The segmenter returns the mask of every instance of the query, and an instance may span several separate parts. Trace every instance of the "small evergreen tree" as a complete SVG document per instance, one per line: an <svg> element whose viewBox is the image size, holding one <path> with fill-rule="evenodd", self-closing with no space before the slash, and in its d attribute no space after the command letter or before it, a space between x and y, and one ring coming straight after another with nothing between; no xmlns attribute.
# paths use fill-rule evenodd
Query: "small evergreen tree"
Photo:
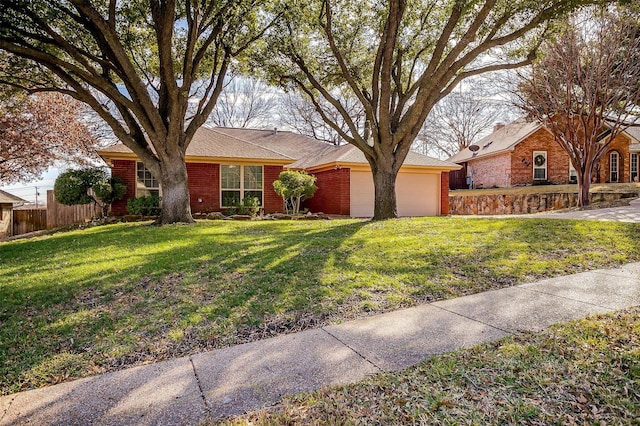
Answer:
<svg viewBox="0 0 640 426"><path fill-rule="evenodd" d="M315 185L316 177L303 172L295 171L284 171L280 173L278 180L274 181L273 185L276 193L282 197L284 201L292 206L292 214L298 214L300 208L301 202L312 197L317 190L317 186Z"/></svg>
<svg viewBox="0 0 640 426"><path fill-rule="evenodd" d="M123 199L127 189L121 177L113 176L99 182L92 187L93 191L98 199L102 202L103 216L107 216L109 208L113 202Z"/></svg>
<svg viewBox="0 0 640 426"><path fill-rule="evenodd" d="M68 170L59 175L54 184L54 193L57 201L65 205L78 205L87 204L92 202L102 208L103 214L106 217L110 204L122 198L126 192L126 187L121 179L117 177L109 177L107 173L102 169L98 168L86 168L77 170Z"/></svg>

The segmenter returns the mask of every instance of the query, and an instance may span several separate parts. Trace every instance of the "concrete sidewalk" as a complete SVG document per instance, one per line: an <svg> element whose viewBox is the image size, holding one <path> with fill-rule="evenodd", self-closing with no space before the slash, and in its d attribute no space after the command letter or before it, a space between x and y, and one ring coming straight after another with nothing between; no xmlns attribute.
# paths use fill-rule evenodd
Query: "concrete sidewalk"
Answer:
<svg viewBox="0 0 640 426"><path fill-rule="evenodd" d="M523 330L540 330L555 323L640 305L640 262L615 269L593 271L419 306L333 326L288 335L84 379L0 398L0 425L28 424L37 425L159 425L196 424L208 415L217 418L241 413L277 402L282 395L317 389L324 386L351 383L380 372L402 369L438 354L492 340Z"/></svg>
<svg viewBox="0 0 640 426"><path fill-rule="evenodd" d="M640 199L634 199L626 206L603 208L597 208L585 210L551 211L528 215L535 218L552 218L567 219L590 220L615 221L620 222L629 222L636 223L640 222Z"/></svg>

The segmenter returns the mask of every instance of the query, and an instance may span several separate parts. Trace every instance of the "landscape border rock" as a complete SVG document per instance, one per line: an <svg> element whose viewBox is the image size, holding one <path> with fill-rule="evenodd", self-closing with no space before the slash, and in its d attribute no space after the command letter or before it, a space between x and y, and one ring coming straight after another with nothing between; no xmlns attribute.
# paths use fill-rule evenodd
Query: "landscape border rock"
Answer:
<svg viewBox="0 0 640 426"><path fill-rule="evenodd" d="M477 195L450 195L449 200L450 215L493 215L534 213L571 208L577 207L578 193L531 193L529 194L499 194ZM636 193L611 193L599 192L590 194L590 200L592 204L597 204L599 208L615 205L623 200L628 200L640 196Z"/></svg>

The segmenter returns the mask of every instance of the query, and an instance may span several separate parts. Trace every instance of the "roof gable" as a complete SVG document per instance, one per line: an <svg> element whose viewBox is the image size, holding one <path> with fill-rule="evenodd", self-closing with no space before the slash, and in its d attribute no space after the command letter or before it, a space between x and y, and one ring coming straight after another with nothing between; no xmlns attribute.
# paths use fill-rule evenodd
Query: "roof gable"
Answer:
<svg viewBox="0 0 640 426"><path fill-rule="evenodd" d="M541 123L528 121L522 118L510 123L478 141L474 145L480 148L476 151L471 151L468 147L448 159L447 161L458 163L465 162L474 159L496 154L510 149L525 139L534 132L542 127Z"/></svg>
<svg viewBox="0 0 640 426"><path fill-rule="evenodd" d="M1 190L0 191L0 203L5 204L15 204L26 203L27 201L5 191Z"/></svg>
<svg viewBox="0 0 640 426"><path fill-rule="evenodd" d="M638 143L640 143L640 126L631 126L633 127L628 127L624 132Z"/></svg>

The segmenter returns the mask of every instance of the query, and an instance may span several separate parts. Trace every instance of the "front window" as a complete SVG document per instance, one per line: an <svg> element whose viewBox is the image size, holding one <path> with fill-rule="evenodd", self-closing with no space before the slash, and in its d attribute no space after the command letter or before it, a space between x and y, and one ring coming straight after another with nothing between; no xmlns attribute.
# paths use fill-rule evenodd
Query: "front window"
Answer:
<svg viewBox="0 0 640 426"><path fill-rule="evenodd" d="M613 151L610 155L610 181L613 182L618 182L618 153Z"/></svg>
<svg viewBox="0 0 640 426"><path fill-rule="evenodd" d="M577 173L571 161L569 161L569 182L572 183L577 183Z"/></svg>
<svg viewBox="0 0 640 426"><path fill-rule="evenodd" d="M263 204L263 170L262 166L235 165L221 165L221 193L222 207L231 207L238 204L246 197L254 197L258 198L261 207Z"/></svg>
<svg viewBox="0 0 640 426"><path fill-rule="evenodd" d="M161 192L159 182L144 165L143 163L137 161L137 171L136 194L137 197L148 196L160 196Z"/></svg>
<svg viewBox="0 0 640 426"><path fill-rule="evenodd" d="M533 151L533 176L534 180L547 180L547 151Z"/></svg>
<svg viewBox="0 0 640 426"><path fill-rule="evenodd" d="M631 153L630 164L630 176L631 182L638 182L638 153Z"/></svg>

